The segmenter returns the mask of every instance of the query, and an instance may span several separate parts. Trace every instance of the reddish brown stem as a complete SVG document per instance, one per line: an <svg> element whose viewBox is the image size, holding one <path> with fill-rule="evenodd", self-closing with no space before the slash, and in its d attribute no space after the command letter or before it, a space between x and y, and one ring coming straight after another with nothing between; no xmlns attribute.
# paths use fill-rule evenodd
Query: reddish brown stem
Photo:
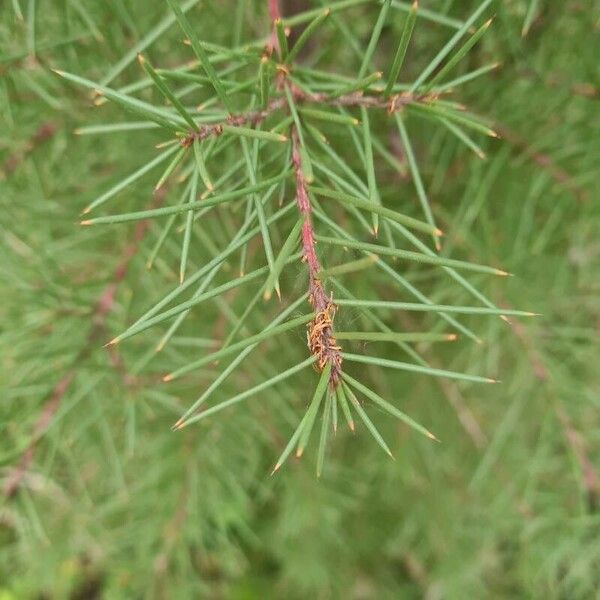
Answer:
<svg viewBox="0 0 600 600"><path fill-rule="evenodd" d="M396 95L387 100L377 96L372 96L357 92L334 98L322 93L316 94L308 94L296 86L289 85L295 104L314 104L323 106L344 107L362 107L384 109L391 114L402 109L406 105L413 103L429 102L434 98L430 96ZM182 146L189 146L196 140L201 140L214 136L220 136L223 131L223 125L242 126L255 126L262 122L275 112L287 106L287 100L283 96L271 100L263 110L255 110L231 116L221 123L200 126L198 131L190 131L181 141Z"/></svg>
<svg viewBox="0 0 600 600"><path fill-rule="evenodd" d="M336 306L324 290L320 278L321 267L315 249L314 234L311 217L312 210L306 187L305 176L302 167L299 136L296 128L292 126L291 134L292 142L292 164L295 175L296 189L296 201L299 212L303 220L301 235L303 254L303 261L307 265L309 280L309 301L315 310L315 318L308 324L307 331L308 346L311 352L317 359L317 369L322 370L327 363L331 364L330 384L335 387L341 375L341 366L342 360L339 347L336 342L333 331L333 322L336 310Z"/></svg>

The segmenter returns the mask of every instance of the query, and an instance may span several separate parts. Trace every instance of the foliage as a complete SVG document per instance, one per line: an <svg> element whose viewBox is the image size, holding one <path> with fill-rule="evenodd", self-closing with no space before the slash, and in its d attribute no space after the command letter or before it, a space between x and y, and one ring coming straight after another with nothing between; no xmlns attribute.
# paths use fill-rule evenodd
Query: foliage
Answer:
<svg viewBox="0 0 600 600"><path fill-rule="evenodd" d="M534 2L433 3L416 9L402 2L345 1L313 6L279 21L275 3L183 3L187 16L158 4L65 2L62 7L14 1L3 6L2 32L3 204L2 350L5 378L1 578L9 595L89 596L101 592L108 597L263 596L274 587L281 596L514 596L590 597L598 582L598 481L592 456L598 446L597 385L591 365L598 308L593 272L599 221L592 187L599 137L592 135L595 61L582 42L589 25L585 9ZM316 450L271 478L267 474L293 451L302 454L312 432ZM534 324L522 322L523 307L544 313ZM500 263L517 276L495 279ZM83 208L85 228L72 225ZM497 10L492 28L484 19ZM377 455L380 447L397 460Z"/></svg>

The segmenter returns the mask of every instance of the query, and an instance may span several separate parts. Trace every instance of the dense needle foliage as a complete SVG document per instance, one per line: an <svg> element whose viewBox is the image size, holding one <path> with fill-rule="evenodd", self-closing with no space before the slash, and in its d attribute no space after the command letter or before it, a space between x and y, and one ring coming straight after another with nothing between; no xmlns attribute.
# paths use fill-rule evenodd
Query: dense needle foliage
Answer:
<svg viewBox="0 0 600 600"><path fill-rule="evenodd" d="M11 597L226 596L338 597L589 597L599 582L598 512L598 386L592 375L598 288L592 273L597 254L598 217L592 184L598 155L595 62L585 43L593 3L453 1L416 4L393 1L166 3L66 1L53 6L15 0L1 8L2 204L2 310L3 420L0 592ZM532 326L530 308L544 314Z"/></svg>

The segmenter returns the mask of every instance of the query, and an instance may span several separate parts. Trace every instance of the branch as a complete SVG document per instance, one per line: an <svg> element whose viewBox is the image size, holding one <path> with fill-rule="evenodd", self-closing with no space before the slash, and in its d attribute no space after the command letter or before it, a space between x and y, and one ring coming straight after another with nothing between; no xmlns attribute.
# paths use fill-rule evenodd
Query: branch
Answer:
<svg viewBox="0 0 600 600"><path fill-rule="evenodd" d="M415 103L422 103L431 101L434 96L426 95L398 94L387 99L377 96L365 95L361 92L354 92L337 97L332 97L324 93L312 94L307 93L293 85L289 85L295 104L314 104L322 106L339 107L361 107L385 109L390 115L407 105ZM279 97L271 100L264 109L248 111L237 115L232 115L220 123L199 126L198 131L190 130L181 140L181 145L188 148L195 140L200 141L213 136L220 136L224 130L224 125L239 127L247 125L254 127L265 120L274 113L287 105L286 97Z"/></svg>
<svg viewBox="0 0 600 600"><path fill-rule="evenodd" d="M337 307L323 289L320 279L321 267L315 249L314 232L311 219L312 210L306 187L305 176L302 169L299 137L296 129L293 125L291 130L292 146L292 166L295 174L296 186L296 201L299 213L303 219L301 234L303 253L303 261L307 265L309 280L309 301L315 310L315 318L308 324L307 333L308 346L312 354L317 357L317 368L322 371L327 363L331 364L330 384L335 387L341 375L341 366L342 360L340 352L341 348L337 345L333 332L333 322Z"/></svg>

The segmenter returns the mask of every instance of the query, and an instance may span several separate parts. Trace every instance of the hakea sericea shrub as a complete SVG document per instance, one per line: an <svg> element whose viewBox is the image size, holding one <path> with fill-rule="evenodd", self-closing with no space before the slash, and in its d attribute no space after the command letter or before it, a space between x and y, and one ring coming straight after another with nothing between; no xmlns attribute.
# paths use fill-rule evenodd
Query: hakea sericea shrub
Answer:
<svg viewBox="0 0 600 600"><path fill-rule="evenodd" d="M97 102L114 101L143 121L82 128L81 133L120 131L157 126L172 137L159 146L160 154L92 202L83 212L90 213L157 166L166 166L155 188L176 189L174 171L183 188L179 202L131 213L85 218L84 226L167 218L148 262L152 264L180 215L185 219L180 265L180 284L109 344L116 344L165 321L173 320L158 346L166 345L192 307L252 282L260 284L241 318L220 349L164 377L167 382L208 364L233 356L232 361L174 425L177 430L252 396L305 369L315 369L321 374L307 409L273 469L277 471L292 451L301 456L320 413L322 418L317 471L321 471L329 432L336 429L339 410L352 430L356 413L387 453L389 449L357 399L363 397L433 440L433 434L344 370L345 363L363 363L476 382L491 382L488 378L430 368L407 343L454 339L455 333L395 333L376 315L379 309L435 312L458 332L474 337L452 314L530 314L498 309L460 274L461 270L501 276L507 273L496 268L438 256L441 232L434 221L405 122L406 114L433 121L450 131L479 156L484 155L472 135L495 135L486 123L449 98L446 93L491 69L494 64L452 79L454 68L486 31L490 21L477 25L492 0L486 0L439 51L412 84L399 84L398 80L419 12L416 2L401 15L405 22L394 54L384 72L370 72L384 24L399 13L390 0L377 4L381 7L355 77L304 66L297 60L308 42L317 38L332 14L367 1L348 0L281 19L277 0L267 3L272 26L265 38L238 48L226 48L203 41L176 0L167 1L196 59L178 68L155 68L142 56L138 56L145 78L120 90L60 71L63 78L94 90ZM258 344L288 330L306 327L308 358L230 399L206 408L208 398ZM376 156L402 173L405 167L371 128L374 113L379 113L397 130L424 218L419 220L383 204L378 189ZM194 222L212 209L231 210L240 203L246 203L238 227L226 248L190 276L186 274ZM410 285L388 261L392 259L439 266L478 300L479 306L444 306L436 304ZM338 280L339 275L375 266L417 296L416 303L356 299ZM412 364L344 351L345 340L394 341L415 359ZM236 341L245 319L275 293L286 307L262 332ZM308 282L302 295L282 300L279 280L286 266L303 262ZM364 313L377 331L337 331L334 317L347 306ZM362 163L363 178L321 132L321 124L336 128ZM336 246L358 252L363 257L323 270L319 257ZM227 260L240 256L241 274L218 287L211 284ZM248 243L260 235L265 265L246 273ZM134 92L154 85L168 104L159 107L134 97ZM192 109L182 99L193 90L211 91L213 96ZM232 165L216 158L232 145L238 150ZM272 230L282 231L291 218L293 225L285 231L279 248L272 243ZM410 243L412 250L398 249L398 238ZM306 315L294 316L307 302L311 309ZM179 298L193 286L198 286L186 301ZM250 77L241 80L239 73L250 71ZM352 228L339 225L350 220Z"/></svg>

